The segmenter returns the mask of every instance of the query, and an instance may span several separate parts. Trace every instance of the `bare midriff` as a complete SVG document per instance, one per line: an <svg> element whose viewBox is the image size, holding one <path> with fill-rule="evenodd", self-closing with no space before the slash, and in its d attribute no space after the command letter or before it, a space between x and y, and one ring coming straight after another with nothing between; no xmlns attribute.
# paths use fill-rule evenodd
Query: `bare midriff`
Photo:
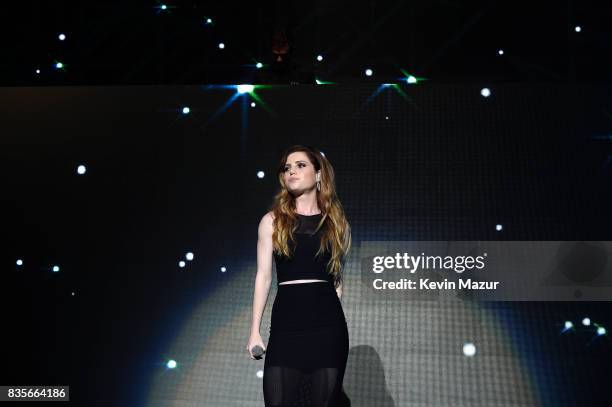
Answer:
<svg viewBox="0 0 612 407"><path fill-rule="evenodd" d="M326 282L326 280L318 280L310 279L308 280L304 279L302 280L295 280L287 281L279 283L279 285L288 284L294 284L316 282Z"/></svg>

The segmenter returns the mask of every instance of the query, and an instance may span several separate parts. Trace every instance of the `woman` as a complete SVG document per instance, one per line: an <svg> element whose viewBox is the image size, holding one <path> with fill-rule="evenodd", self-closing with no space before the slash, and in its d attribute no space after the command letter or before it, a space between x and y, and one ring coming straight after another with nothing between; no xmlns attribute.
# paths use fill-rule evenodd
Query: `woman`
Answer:
<svg viewBox="0 0 612 407"><path fill-rule="evenodd" d="M255 281L251 332L246 349L254 360L252 349L258 345L265 351L263 389L265 406L289 406L298 395L302 380L308 380L311 384L305 396L311 400L312 406L320 407L337 406L349 402L341 388L349 349L348 329L340 300L342 296L342 268L351 245L350 227L335 191L334 172L330 163L317 149L297 145L290 148L283 153L278 171L281 188L270 210L259 223L257 251L257 273ZM267 349L264 345L260 333L260 324L272 279L272 256L276 263L278 289L272 310L270 334Z"/></svg>

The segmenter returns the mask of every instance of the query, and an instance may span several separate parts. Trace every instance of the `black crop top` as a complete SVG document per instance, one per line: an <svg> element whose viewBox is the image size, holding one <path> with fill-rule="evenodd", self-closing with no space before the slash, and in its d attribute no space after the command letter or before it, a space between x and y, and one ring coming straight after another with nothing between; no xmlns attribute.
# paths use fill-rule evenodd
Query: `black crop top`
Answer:
<svg viewBox="0 0 612 407"><path fill-rule="evenodd" d="M293 257L290 259L281 254L274 253L277 275L277 283L294 280L303 279L311 279L324 280L333 283L333 276L327 272L326 268L331 256L328 249L321 253L318 258L314 258L320 246L320 239L323 227L315 234L313 234L322 217L322 214L311 215L309 216L297 214L299 222L298 227L294 233L296 244L290 241L289 244L293 251Z"/></svg>

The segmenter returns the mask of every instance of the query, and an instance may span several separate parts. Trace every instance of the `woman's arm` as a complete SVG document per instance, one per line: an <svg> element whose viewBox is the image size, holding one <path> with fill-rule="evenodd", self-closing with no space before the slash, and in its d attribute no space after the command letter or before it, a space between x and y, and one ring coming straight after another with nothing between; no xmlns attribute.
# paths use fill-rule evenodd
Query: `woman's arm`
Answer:
<svg viewBox="0 0 612 407"><path fill-rule="evenodd" d="M351 242L351 229L349 224L347 223L346 231L344 237L344 246L345 252L341 260L341 272L343 273L345 269L346 260L347 260L348 251L350 250ZM343 287L343 278L340 278L339 285L335 288L339 299L342 300Z"/></svg>
<svg viewBox="0 0 612 407"><path fill-rule="evenodd" d="M255 333L259 334L260 330L261 320L266 304L272 280L272 263L273 245L272 241L273 225L272 212L268 212L262 219L259 224L258 230L257 253L257 270L255 282L252 317L251 334Z"/></svg>

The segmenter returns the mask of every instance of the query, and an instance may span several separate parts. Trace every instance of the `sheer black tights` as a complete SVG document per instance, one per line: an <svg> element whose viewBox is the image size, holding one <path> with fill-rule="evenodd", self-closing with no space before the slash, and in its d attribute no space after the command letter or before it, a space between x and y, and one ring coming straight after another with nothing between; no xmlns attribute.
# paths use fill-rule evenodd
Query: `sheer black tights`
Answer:
<svg viewBox="0 0 612 407"><path fill-rule="evenodd" d="M306 404L315 407L334 407L338 406L342 379L340 369L336 368L327 368L303 369L280 366L267 366L264 371L263 383L265 407L294 407L300 398L306 399ZM299 389L304 380L310 380L311 385L307 394L300 394Z"/></svg>

